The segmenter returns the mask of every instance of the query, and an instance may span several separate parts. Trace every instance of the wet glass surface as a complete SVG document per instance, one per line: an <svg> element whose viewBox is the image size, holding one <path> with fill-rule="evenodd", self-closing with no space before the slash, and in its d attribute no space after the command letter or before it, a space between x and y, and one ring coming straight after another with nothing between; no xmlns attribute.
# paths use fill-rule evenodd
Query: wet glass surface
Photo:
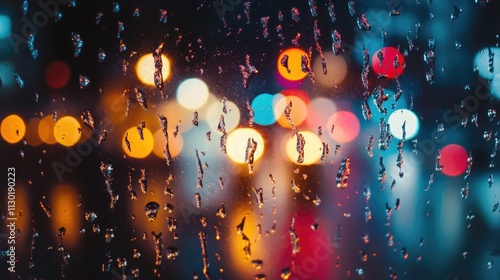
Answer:
<svg viewBox="0 0 500 280"><path fill-rule="evenodd" d="M0 170L4 179L0 186L0 279L493 279L500 279L500 204L498 178L500 71L500 3L493 0L457 1L406 0L342 1L318 0L282 1L205 0L195 1L130 1L25 0L0 2Z"/></svg>

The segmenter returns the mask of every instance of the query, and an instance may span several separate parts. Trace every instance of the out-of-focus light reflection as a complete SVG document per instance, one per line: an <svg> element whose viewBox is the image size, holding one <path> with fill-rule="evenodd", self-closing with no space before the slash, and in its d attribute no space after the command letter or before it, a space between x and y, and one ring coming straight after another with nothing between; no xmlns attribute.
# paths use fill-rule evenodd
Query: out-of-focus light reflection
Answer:
<svg viewBox="0 0 500 280"><path fill-rule="evenodd" d="M40 118L32 118L27 122L26 127L26 133L25 138L28 145L33 146L37 146L43 143L39 136L38 131L39 124L40 122Z"/></svg>
<svg viewBox="0 0 500 280"><path fill-rule="evenodd" d="M404 56L396 49L398 48L390 47L384 47L372 54L372 67L376 74L386 76L384 77L392 79L397 76L401 76L403 72L404 68L405 60ZM381 51L383 55L382 61L377 54Z"/></svg>
<svg viewBox="0 0 500 280"><path fill-rule="evenodd" d="M285 218L281 221L279 230L289 231L292 219L295 219L293 228L299 239L299 244L300 250L294 257L291 253L291 245L284 250L279 251L272 263L292 258L294 263L294 267L292 271L292 275L288 280L307 279L343 279L335 276L335 272L331 264L335 262L341 252L341 247L336 246L334 236L335 232L330 231L328 223L322 223L320 218L318 229L313 231L311 228L318 216L322 216L326 214L332 220L332 213L318 213L313 208L307 207L300 210ZM344 243L349 233L344 232ZM286 237L290 240L290 235ZM280 279L278 277L271 279Z"/></svg>
<svg viewBox="0 0 500 280"><path fill-rule="evenodd" d="M233 257L229 258L233 268L237 271L239 276L247 273L254 273L255 269L249 263L250 259L249 258L254 256L255 252L259 252L264 256L266 251L263 245L263 239L259 242L254 242L255 238L258 234L257 229L257 225L260 221L257 213L244 213L245 210L240 207L234 210L235 213L229 222L230 225L238 225L242 222L242 218L245 217L244 228L242 232L238 234L236 230L232 230L229 237L220 236L229 240L228 246L229 254ZM251 255L247 255L244 249L248 244ZM243 238L243 234L251 240L245 241Z"/></svg>
<svg viewBox="0 0 500 280"><path fill-rule="evenodd" d="M6 15L0 15L0 39L4 39L9 38L9 37L11 34L11 28L12 26L10 17Z"/></svg>
<svg viewBox="0 0 500 280"><path fill-rule="evenodd" d="M203 106L207 101L209 97L209 91L208 87L205 82L197 78L192 78L184 80L178 87L177 90L177 100L182 107L189 109L197 109Z"/></svg>
<svg viewBox="0 0 500 280"><path fill-rule="evenodd" d="M83 214L81 208L78 207L79 203L78 193L73 185L62 184L53 188L48 200L51 205L52 223L52 227L56 233L60 227L64 227L66 231L63 237L65 246L75 246L77 245L81 235L79 231L81 225ZM54 236L55 240L59 243L59 238L55 233Z"/></svg>
<svg viewBox="0 0 500 280"><path fill-rule="evenodd" d="M58 143L64 146L72 146L76 144L79 140L81 136L81 126L78 120L71 116L66 116L59 119L55 124L53 134L54 132L54 137Z"/></svg>
<svg viewBox="0 0 500 280"><path fill-rule="evenodd" d="M419 130L420 125L418 118L412 111L405 109L401 109L394 112L390 115L388 119L388 123L390 127L390 131L393 136L398 139L403 139L403 123L405 126L405 130L406 134L405 136L405 140L409 140L416 136Z"/></svg>
<svg viewBox="0 0 500 280"><path fill-rule="evenodd" d="M173 128L168 131L169 135L169 150L172 157L178 156L181 152L183 148L183 144L184 144L182 136L180 133L176 135L176 137L173 136ZM153 136L154 140L154 146L153 150L154 154L161 158L165 158L164 152L166 143L166 139L161 129L160 129L155 132Z"/></svg>
<svg viewBox="0 0 500 280"><path fill-rule="evenodd" d="M470 196L475 203L479 208L480 212L476 215L481 217L486 223L489 227L496 230L500 230L500 220L497 215L499 214L500 208L497 204L500 202L497 195L498 191L498 185L497 178L500 178L500 171L494 170L498 172L492 173L479 173L479 176L475 176L471 178L470 185L473 186L479 186L473 191L475 192L470 192ZM492 178L494 182L490 182ZM478 175L475 171L476 175Z"/></svg>
<svg viewBox="0 0 500 280"><path fill-rule="evenodd" d="M328 117L336 111L336 107L333 101L327 98L319 97L312 100L308 105L308 111L307 109L308 114L306 120L307 124L313 129L317 129L320 126L322 126L322 129L326 129L326 125Z"/></svg>
<svg viewBox="0 0 500 280"><path fill-rule="evenodd" d="M297 96L290 95L276 94L273 99L274 111L274 115L278 123L283 127L290 128L291 126L290 121L286 117L284 113L285 108L292 103L292 106L290 116L295 126L301 125L307 116L307 105L304 100Z"/></svg>
<svg viewBox="0 0 500 280"><path fill-rule="evenodd" d="M391 225L394 229L394 234L399 236L401 242L405 241L409 248L414 247L418 247L418 243L412 241L420 239L425 231L424 223L426 217L422 214L425 210L425 196L421 195L422 191L421 186L428 182L424 182L420 166L413 164L409 157L413 156L410 148L404 149L405 160L400 170L396 163L398 155L397 151L385 157L383 161L387 170L387 179L385 185L392 185L393 179L397 182L388 192L384 192L383 197L383 202L388 202L395 209L395 199L400 198L400 209L391 217ZM371 168L378 173L379 166L375 164ZM405 176L399 177L400 171Z"/></svg>
<svg viewBox="0 0 500 280"><path fill-rule="evenodd" d="M26 126L22 118L17 115L10 115L2 120L0 127L0 131L3 139L7 142L13 144L18 142L22 140L26 132Z"/></svg>
<svg viewBox="0 0 500 280"><path fill-rule="evenodd" d="M12 87L15 83L13 72L15 72L15 67L10 63L6 61L0 61L0 78L2 81L2 89L7 89Z"/></svg>
<svg viewBox="0 0 500 280"><path fill-rule="evenodd" d="M206 120L211 129L213 133L217 133L222 134L218 129L219 121L222 115L224 116L224 120L226 132L230 132L239 125L240 117L240 111L238 107L234 102L230 101L226 101L226 106L227 114L223 112L223 102L219 101L216 101L209 105L206 114Z"/></svg>
<svg viewBox="0 0 500 280"><path fill-rule="evenodd" d="M405 147L403 150L404 156L404 160L401 169L396 165L399 152L395 149L394 151L383 158L383 162L386 169L387 183L388 181L389 186L393 179L396 179L397 183L394 188L394 191L398 190L400 192L405 194L412 194L415 190L410 186L405 185L405 188L399 188L400 184L407 180L417 185L421 184L422 178L423 177L420 172L422 171L422 167L415 163L414 155L409 147ZM379 171L379 164L373 164L372 167L375 173ZM403 177L400 177L400 172L402 172Z"/></svg>
<svg viewBox="0 0 500 280"><path fill-rule="evenodd" d="M264 152L265 147L264 140L261 134L257 131L253 129L249 128L239 128L228 134L227 140L227 154L232 161L239 163L245 163L245 158L247 147L248 139L253 137L253 140L257 142L257 146L256 150L254 154L254 162L261 158Z"/></svg>
<svg viewBox="0 0 500 280"><path fill-rule="evenodd" d="M315 74L315 81L317 81L319 85L329 89L335 88L338 85L344 80L347 75L348 71L348 66L345 58L341 55L335 56L332 51L324 52L324 56L326 60L327 70L327 75L323 74L322 58L318 56L314 61L313 66L313 70Z"/></svg>
<svg viewBox="0 0 500 280"><path fill-rule="evenodd" d="M468 157L467 152L462 146L455 144L450 144L441 149L441 154L440 163L443 167L442 172L449 176L457 176L464 173L467 168L467 161Z"/></svg>
<svg viewBox="0 0 500 280"><path fill-rule="evenodd" d="M493 79L496 74L500 73L500 59L497 58L500 57L500 47L487 47L481 50L475 55L474 60L474 67L480 76L485 79L489 80ZM489 65L490 51L494 58L492 66L493 66L493 71L490 71L490 63Z"/></svg>
<svg viewBox="0 0 500 280"><path fill-rule="evenodd" d="M162 104L159 110L168 120L168 128L174 128L178 125L179 129L179 133L184 133L188 131L192 128L191 121L193 118L193 112L179 105L176 100L171 102L167 102L166 104Z"/></svg>
<svg viewBox="0 0 500 280"><path fill-rule="evenodd" d="M433 199L431 204L433 208L431 217L433 217L433 224L437 225L427 232L428 237L438 241L433 243L433 254L429 255L429 260L433 263L439 263L443 265L447 265L452 261L453 257L462 252L463 247L461 246L466 230L466 219L467 213L463 201L457 193L457 186L450 186L443 182L438 180L435 184L443 187L436 195Z"/></svg>
<svg viewBox="0 0 500 280"><path fill-rule="evenodd" d="M101 106L102 108L113 123L119 125L127 121L128 123L128 116L126 115L127 107L127 98L123 96L122 92L119 92L116 90L109 92L105 92L101 96ZM137 103L131 103L131 107ZM130 108L129 113L132 112L132 108Z"/></svg>
<svg viewBox="0 0 500 280"><path fill-rule="evenodd" d="M335 113L328 118L326 130L332 139L341 143L347 143L352 141L359 135L360 129L360 123L357 117L352 113L348 111L340 111Z"/></svg>
<svg viewBox="0 0 500 280"><path fill-rule="evenodd" d="M44 143L52 145L53 144L57 143L54 133L55 124L53 120L53 116L52 115L48 115L43 118L39 121L38 128L38 134L40 138Z"/></svg>
<svg viewBox="0 0 500 280"><path fill-rule="evenodd" d="M285 50L278 56L277 63L277 68L280 75L287 80L292 81L298 81L303 79L307 76L307 72L303 72L301 68L302 55L307 55L305 51L301 49L297 48L290 48ZM288 57L288 71L281 63L282 59L286 54Z"/></svg>
<svg viewBox="0 0 500 280"><path fill-rule="evenodd" d="M276 122L276 119L274 115L273 105L273 101L274 95L266 93L262 93L254 98L251 105L254 111L254 122L261 125L265 126L270 125Z"/></svg>
<svg viewBox="0 0 500 280"><path fill-rule="evenodd" d="M154 140L153 135L149 129L145 127L142 131L143 135L143 139L142 141L138 132L137 127L130 127L124 134L121 141L124 152L129 156L133 158L144 158L148 156L153 150L154 144ZM130 151L128 148L126 142L130 143Z"/></svg>
<svg viewBox="0 0 500 280"><path fill-rule="evenodd" d="M136 73L140 81L146 85L155 86L154 80L155 66L152 52L142 56L138 61L136 65ZM163 80L166 81L170 77L171 69L170 61L166 55L162 54L162 72Z"/></svg>
<svg viewBox="0 0 500 280"><path fill-rule="evenodd" d="M500 99L500 73L499 73L495 75L493 79L490 83L491 91L496 98L499 99Z"/></svg>
<svg viewBox="0 0 500 280"><path fill-rule="evenodd" d="M67 85L71 77L71 71L69 67L65 62L59 61L54 61L48 65L45 74L45 81L50 87L54 89L58 89L62 88Z"/></svg>
<svg viewBox="0 0 500 280"><path fill-rule="evenodd" d="M316 163L320 160L322 153L322 142L320 138L314 133L309 131L302 131L298 133L301 133L305 140L304 153L304 161L301 163L297 163L298 153L296 148L297 144L297 140L296 136L292 138L288 138L286 145L286 153L288 157L291 161L300 165L310 165Z"/></svg>

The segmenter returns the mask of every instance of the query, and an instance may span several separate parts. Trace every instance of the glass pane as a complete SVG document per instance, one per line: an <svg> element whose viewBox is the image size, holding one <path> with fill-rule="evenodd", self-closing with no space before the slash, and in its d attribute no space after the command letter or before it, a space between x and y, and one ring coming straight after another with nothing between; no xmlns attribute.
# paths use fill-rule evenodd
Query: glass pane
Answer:
<svg viewBox="0 0 500 280"><path fill-rule="evenodd" d="M0 2L0 170L4 179L0 185L0 279L494 279L500 279L500 241L499 157L500 46L498 18L500 2L489 0L461 1L402 0L342 1L333 0L267 1L220 0L208 1L134 1L22 0Z"/></svg>

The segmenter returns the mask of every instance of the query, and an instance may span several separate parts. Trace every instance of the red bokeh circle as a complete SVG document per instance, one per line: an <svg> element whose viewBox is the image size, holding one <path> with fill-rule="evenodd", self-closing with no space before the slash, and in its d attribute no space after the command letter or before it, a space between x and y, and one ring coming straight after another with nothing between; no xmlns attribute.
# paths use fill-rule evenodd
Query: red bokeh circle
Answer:
<svg viewBox="0 0 500 280"><path fill-rule="evenodd" d="M468 157L467 152L462 146L455 144L450 144L441 149L441 156L440 163L443 167L442 171L444 175L453 176L457 176L464 173L467 168L467 161Z"/></svg>
<svg viewBox="0 0 500 280"><path fill-rule="evenodd" d="M384 47L372 54L372 67L374 71L377 75L381 75L387 77L385 78L393 79L397 76L401 76L404 70L404 66L405 60L404 56L400 53L397 48L391 47ZM382 64L379 57L378 55L377 55L380 50L383 54ZM397 55L399 63L394 68L395 64L394 62Z"/></svg>
<svg viewBox="0 0 500 280"><path fill-rule="evenodd" d="M69 67L65 62L59 61L54 61L47 66L45 74L45 78L47 85L54 89L60 89L67 85L70 79L71 75L71 71Z"/></svg>

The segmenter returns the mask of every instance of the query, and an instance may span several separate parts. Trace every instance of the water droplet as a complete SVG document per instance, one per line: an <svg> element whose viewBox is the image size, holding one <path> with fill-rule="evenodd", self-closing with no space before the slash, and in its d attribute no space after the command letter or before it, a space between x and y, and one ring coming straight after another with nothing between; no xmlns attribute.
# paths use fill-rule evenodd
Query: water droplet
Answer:
<svg viewBox="0 0 500 280"><path fill-rule="evenodd" d="M160 206L157 202L153 201L149 201L145 206L145 212L148 217L149 221L151 222L155 220L157 216L158 211L160 207Z"/></svg>
<svg viewBox="0 0 500 280"><path fill-rule="evenodd" d="M452 21L453 20L457 19L460 13L462 13L462 9L458 8L457 6L453 6L453 10L450 17Z"/></svg>
<svg viewBox="0 0 500 280"><path fill-rule="evenodd" d="M80 89L83 89L87 87L90 83L90 79L85 75L80 75L79 77Z"/></svg>

